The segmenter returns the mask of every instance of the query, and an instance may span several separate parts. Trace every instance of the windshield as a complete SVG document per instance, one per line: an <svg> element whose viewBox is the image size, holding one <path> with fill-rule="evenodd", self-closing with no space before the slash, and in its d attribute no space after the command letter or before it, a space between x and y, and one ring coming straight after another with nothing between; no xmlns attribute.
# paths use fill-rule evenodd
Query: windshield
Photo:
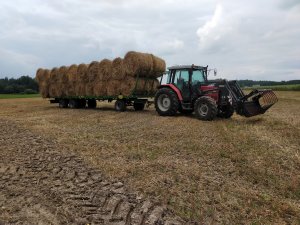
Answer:
<svg viewBox="0 0 300 225"><path fill-rule="evenodd" d="M202 84L205 80L204 79L204 71L202 70L194 70L193 73L192 77L192 81L193 85L195 83L201 82Z"/></svg>

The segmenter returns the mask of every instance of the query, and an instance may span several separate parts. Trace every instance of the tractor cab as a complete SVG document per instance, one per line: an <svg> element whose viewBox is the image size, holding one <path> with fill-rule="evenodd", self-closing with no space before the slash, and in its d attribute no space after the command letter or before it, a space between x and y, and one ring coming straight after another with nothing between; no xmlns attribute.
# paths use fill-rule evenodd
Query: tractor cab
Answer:
<svg viewBox="0 0 300 225"><path fill-rule="evenodd" d="M203 120L211 120L218 116L224 118L230 118L235 111L240 115L248 117L265 113L270 107L278 101L276 96L272 90L254 90L248 94L244 94L244 93L236 81L228 81L223 79L219 80L208 80L208 67L197 66L193 65L185 65L183 66L173 66L168 68L169 70L161 78L159 87L155 97L155 107L160 116L170 116L175 115L178 111L182 113L192 113L194 112L197 118Z"/></svg>
<svg viewBox="0 0 300 225"><path fill-rule="evenodd" d="M167 83L175 85L180 91L182 95L183 99L183 101L190 101L193 94L193 92L198 92L200 86L207 82L207 68L209 67L204 67L191 65L189 66L177 66L169 67L169 79Z"/></svg>

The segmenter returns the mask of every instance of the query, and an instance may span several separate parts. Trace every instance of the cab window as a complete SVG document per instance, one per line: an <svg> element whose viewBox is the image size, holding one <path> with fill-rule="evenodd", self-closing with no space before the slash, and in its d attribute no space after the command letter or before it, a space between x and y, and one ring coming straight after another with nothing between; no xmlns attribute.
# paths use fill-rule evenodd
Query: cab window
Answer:
<svg viewBox="0 0 300 225"><path fill-rule="evenodd" d="M193 71L192 80L192 84L196 84L200 82L201 83L203 83L205 81L204 78L204 74L203 70L195 70Z"/></svg>
<svg viewBox="0 0 300 225"><path fill-rule="evenodd" d="M180 89L181 89L185 86L188 85L189 79L189 74L188 70L177 70L174 77L174 84Z"/></svg>

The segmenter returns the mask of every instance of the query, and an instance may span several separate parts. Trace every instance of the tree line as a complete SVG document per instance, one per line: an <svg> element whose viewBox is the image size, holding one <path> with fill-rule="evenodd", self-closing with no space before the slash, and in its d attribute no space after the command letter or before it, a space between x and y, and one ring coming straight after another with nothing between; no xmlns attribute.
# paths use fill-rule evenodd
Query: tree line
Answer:
<svg viewBox="0 0 300 225"><path fill-rule="evenodd" d="M38 84L35 79L30 77L31 76L20 76L22 77L16 79L14 78L7 78L7 77L0 79L0 94L13 94L20 93L29 94L33 94L38 93L39 89L38 88Z"/></svg>
<svg viewBox="0 0 300 225"><path fill-rule="evenodd" d="M238 80L239 85L242 87L262 86L270 86L287 85L300 84L300 80L281 81L264 81L246 80Z"/></svg>

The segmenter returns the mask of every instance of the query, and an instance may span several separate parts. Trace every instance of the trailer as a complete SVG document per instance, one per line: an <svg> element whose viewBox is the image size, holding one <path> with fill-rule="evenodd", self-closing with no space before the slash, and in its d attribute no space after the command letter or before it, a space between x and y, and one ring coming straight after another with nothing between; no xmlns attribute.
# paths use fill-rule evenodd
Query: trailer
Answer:
<svg viewBox="0 0 300 225"><path fill-rule="evenodd" d="M49 100L51 104L57 104L61 108L68 108L77 109L88 108L92 109L97 107L97 101L101 102L102 101L112 102L115 101L114 107L116 111L122 112L126 110L127 107L133 107L137 111L142 111L146 107L148 107L155 102L151 99L155 98L156 90L147 90L146 86L154 86L154 80L150 79L146 80L142 89L137 90L139 80L139 76L136 76L136 82L134 88L129 95L124 95L120 92L118 95L108 96L64 96L54 97Z"/></svg>

